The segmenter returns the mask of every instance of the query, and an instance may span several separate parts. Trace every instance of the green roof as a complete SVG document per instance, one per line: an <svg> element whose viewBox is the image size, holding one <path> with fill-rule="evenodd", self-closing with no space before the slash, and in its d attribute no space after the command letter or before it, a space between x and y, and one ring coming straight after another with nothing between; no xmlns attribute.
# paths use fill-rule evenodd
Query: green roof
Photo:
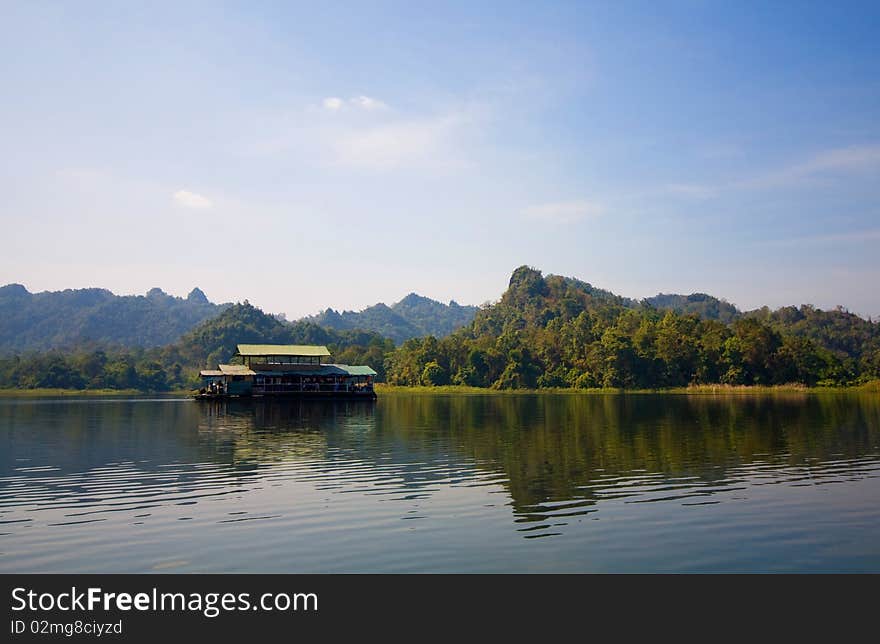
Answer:
<svg viewBox="0 0 880 644"><path fill-rule="evenodd" d="M255 373L268 376L289 375L296 375L309 377L320 376L373 376L377 375L375 371L368 366L354 366L346 365L327 364L312 368L299 368L295 365L290 365L290 368L279 370L263 370L257 369Z"/></svg>
<svg viewBox="0 0 880 644"><path fill-rule="evenodd" d="M255 372L245 365L235 365L219 364L218 369L225 375L255 375Z"/></svg>
<svg viewBox="0 0 880 644"><path fill-rule="evenodd" d="M293 356L322 357L331 355L326 346L306 345L285 345L263 344L238 344L237 349L238 355L245 356Z"/></svg>
<svg viewBox="0 0 880 644"><path fill-rule="evenodd" d="M378 374L371 367L363 365L343 365L339 364L334 366L346 371L349 375L356 376L375 376Z"/></svg>

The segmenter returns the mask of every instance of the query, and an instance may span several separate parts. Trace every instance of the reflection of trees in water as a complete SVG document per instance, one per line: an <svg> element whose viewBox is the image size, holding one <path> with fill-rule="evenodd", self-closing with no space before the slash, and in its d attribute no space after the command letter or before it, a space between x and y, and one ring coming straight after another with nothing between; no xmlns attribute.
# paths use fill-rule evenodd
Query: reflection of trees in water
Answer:
<svg viewBox="0 0 880 644"><path fill-rule="evenodd" d="M503 474L518 512L544 502L589 499L614 479L655 474L667 477L694 477L694 484L708 486L727 478L730 468L749 464L784 465L813 464L880 453L880 405L875 397L844 395L725 396L619 395L392 395L382 396L375 405L313 402L227 406L213 410L205 407L200 423L200 440L211 456L240 468L298 458L315 460L313 466L332 476L334 463L356 460L395 470L402 487L418 487L477 471Z"/></svg>
<svg viewBox="0 0 880 644"><path fill-rule="evenodd" d="M248 474L283 463L298 464L319 474L323 485L338 480L365 483L394 479L398 488L426 488L454 478L503 475L518 513L539 503L591 498L613 479L655 474L665 477L695 477L695 484L710 485L727 477L731 468L749 464L810 465L880 453L880 402L876 395L699 396L649 395L422 395L395 394L381 396L378 402L358 401L166 402L123 401L79 403L0 405L0 466L6 474L23 464L56 466L60 475L126 462L147 473L170 465L213 463L228 467L231 475Z"/></svg>
<svg viewBox="0 0 880 644"><path fill-rule="evenodd" d="M197 454L199 442L198 433L183 429L195 425L198 410L192 401L98 400L54 400L28 399L19 401L0 401L0 471L7 473L26 462L38 466L53 466L60 473L79 472L124 462L136 462L150 471L156 466L188 459Z"/></svg>
<svg viewBox="0 0 880 644"><path fill-rule="evenodd" d="M231 400L199 403L200 413L198 425L200 452L206 460L233 465L237 468L250 468L294 459L325 458L329 447L328 436L347 433L352 431L374 429L373 413L374 403L370 401L310 401L306 400L244 401Z"/></svg>
<svg viewBox="0 0 880 644"><path fill-rule="evenodd" d="M729 468L749 463L794 464L850 458L880 452L880 408L876 397L837 396L755 397L575 395L508 396L386 396L377 408L380 430L404 435L410 448L429 441L431 432L446 432L449 447L485 466L504 472L517 509L544 502L589 498L593 488L616 476L630 477L636 472L669 476L694 476L708 484L726 477Z"/></svg>
<svg viewBox="0 0 880 644"><path fill-rule="evenodd" d="M314 475L315 485L327 489L376 487L382 492L421 493L451 478L473 476L476 467L450 446L446 432L435 433L432 441L420 442L415 435L399 430L392 418L389 426L378 425L377 403L370 401L226 401L204 406L198 427L205 457L232 465L237 472L295 461Z"/></svg>

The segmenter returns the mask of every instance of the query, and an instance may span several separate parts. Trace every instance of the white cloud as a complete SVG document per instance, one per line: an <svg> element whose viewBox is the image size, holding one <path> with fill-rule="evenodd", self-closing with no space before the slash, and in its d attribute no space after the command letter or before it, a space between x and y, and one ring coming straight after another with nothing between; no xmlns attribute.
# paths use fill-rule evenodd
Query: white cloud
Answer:
<svg viewBox="0 0 880 644"><path fill-rule="evenodd" d="M676 183L665 186L666 192L686 197L703 199L712 197L723 191L754 190L778 188L802 184L807 181L821 180L829 175L845 173L872 172L880 170L880 144L863 144L840 148L830 149L816 153L805 160L762 173L715 185L707 185L688 183Z"/></svg>
<svg viewBox="0 0 880 644"><path fill-rule="evenodd" d="M523 214L530 219L559 223L570 223L600 216L604 213L604 209L599 203L583 200L547 203L531 206L523 210Z"/></svg>
<svg viewBox="0 0 880 644"><path fill-rule="evenodd" d="M817 153L807 160L772 172L736 183L733 187L754 188L762 188L788 185L831 173L850 172L862 172L880 169L880 145L865 144L827 150Z"/></svg>
<svg viewBox="0 0 880 644"><path fill-rule="evenodd" d="M207 198L202 195L186 190L179 190L173 193L173 201L177 204L187 208L198 209L210 209L214 204Z"/></svg>
<svg viewBox="0 0 880 644"><path fill-rule="evenodd" d="M670 193L690 198L701 199L709 198L715 195L717 191L715 188L705 185L680 183L682 184L670 184L666 186L666 190Z"/></svg>
<svg viewBox="0 0 880 644"><path fill-rule="evenodd" d="M368 111L374 111L383 110L388 108L387 104L380 100L364 95L360 95L346 100L336 97L328 97L323 99L322 104L325 109L334 112L339 111L347 107Z"/></svg>
<svg viewBox="0 0 880 644"><path fill-rule="evenodd" d="M848 147L829 150L819 153L807 162L794 167L789 171L806 174L828 170L862 170L880 166L880 145L858 145Z"/></svg>
<svg viewBox="0 0 880 644"><path fill-rule="evenodd" d="M442 172L455 171L472 166L472 157L481 147L484 128L491 119L490 111L481 104L450 106L445 110L419 114L406 115L387 107L372 107L369 112L344 102L337 112L331 112L314 103L299 113L284 112L255 119L259 129L241 148L249 155L285 156L290 160L315 168L341 167L380 172L402 169L406 170L427 169Z"/></svg>
<svg viewBox="0 0 880 644"><path fill-rule="evenodd" d="M880 229L869 229L867 230L827 234L771 240L762 243L766 245L779 246L826 245L848 243L874 242L876 240L880 240Z"/></svg>
<svg viewBox="0 0 880 644"><path fill-rule="evenodd" d="M354 128L336 132L330 143L335 163L376 170L385 170L412 164L429 165L433 167L465 166L464 160L453 149L462 129L467 123L468 119L456 112L434 117L404 121L396 121L366 128Z"/></svg>
<svg viewBox="0 0 880 644"><path fill-rule="evenodd" d="M349 102L353 105L362 109L369 110L387 109L387 105L382 101L363 95L351 98Z"/></svg>

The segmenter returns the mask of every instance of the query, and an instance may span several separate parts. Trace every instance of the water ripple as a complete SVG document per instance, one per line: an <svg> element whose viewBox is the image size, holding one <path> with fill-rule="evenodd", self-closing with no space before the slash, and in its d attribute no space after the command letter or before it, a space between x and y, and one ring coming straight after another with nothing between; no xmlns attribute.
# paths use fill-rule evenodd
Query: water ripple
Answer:
<svg viewBox="0 0 880 644"><path fill-rule="evenodd" d="M870 502L880 476L880 450L870 437L879 428L829 430L829 425L802 421L806 440L793 444L791 424L785 438L762 439L775 426L758 424L751 441L770 449L743 450L737 429L722 440L709 431L698 442L690 428L672 432L674 446L664 445L661 419L638 434L622 423L611 436L603 423L546 425L514 430L504 424L458 435L458 425L436 412L437 421L413 423L400 409L391 413L352 408L305 407L260 421L250 409L226 415L194 406L102 400L99 405L51 405L52 413L32 402L10 416L13 405L0 406L0 433L7 447L0 471L0 537L3 541L0 570L161 570L164 565L186 570L330 569L367 571L374 563L384 571L424 569L428 560L411 551L410 542L431 550L430 561L457 569L506 569L499 561L529 560L561 547L585 569L595 564L588 553L601 551L604 561L625 562L647 556L630 548L646 531L672 553L685 548L699 534L713 534L715 539L751 539L770 553L786 525L812 531L791 533L784 541L832 552L835 540L810 536L847 528L859 537L878 528L877 505ZM65 428L82 411L88 429ZM866 545L867 562L880 561ZM552 536L545 546L527 544ZM589 410L595 415L608 411L598 406ZM484 403L463 401L463 408ZM719 537L717 524L729 532Z"/></svg>

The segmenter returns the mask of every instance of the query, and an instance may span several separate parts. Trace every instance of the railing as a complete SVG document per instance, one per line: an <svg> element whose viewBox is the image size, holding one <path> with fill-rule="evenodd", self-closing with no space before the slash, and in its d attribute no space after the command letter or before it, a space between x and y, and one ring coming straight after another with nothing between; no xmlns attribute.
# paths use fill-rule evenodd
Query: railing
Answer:
<svg viewBox="0 0 880 644"><path fill-rule="evenodd" d="M320 392L361 393L370 393L373 389L372 385L361 384L309 383L302 384L285 384L253 385L253 394L278 393L297 393Z"/></svg>

